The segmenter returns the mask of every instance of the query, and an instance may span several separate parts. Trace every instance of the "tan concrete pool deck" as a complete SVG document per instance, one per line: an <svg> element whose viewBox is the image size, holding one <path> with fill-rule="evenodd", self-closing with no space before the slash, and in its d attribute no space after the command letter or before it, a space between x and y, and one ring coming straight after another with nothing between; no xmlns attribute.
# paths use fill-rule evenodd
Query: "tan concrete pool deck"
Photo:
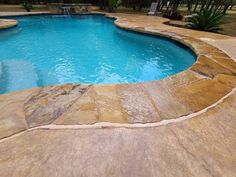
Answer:
<svg viewBox="0 0 236 177"><path fill-rule="evenodd" d="M141 15L123 14L108 14L118 19L114 22L120 27L131 30L169 37L191 47L198 55L197 61L191 68L178 74L159 81L133 84L107 85L66 85L37 88L6 94L0 95L0 176L45 176L109 176L138 176L142 177L171 176L177 177L188 176L221 176L232 177L236 176L236 69L236 38L223 35L178 28L165 25L166 19Z"/></svg>

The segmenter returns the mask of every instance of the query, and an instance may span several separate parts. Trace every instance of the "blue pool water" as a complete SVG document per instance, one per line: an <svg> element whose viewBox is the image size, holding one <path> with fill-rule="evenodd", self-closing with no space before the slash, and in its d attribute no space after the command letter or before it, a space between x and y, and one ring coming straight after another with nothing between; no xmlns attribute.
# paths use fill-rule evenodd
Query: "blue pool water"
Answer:
<svg viewBox="0 0 236 177"><path fill-rule="evenodd" d="M104 84L113 83L126 83L141 82L153 80L158 80L177 73L184 70L192 65L195 61L196 56L189 49L169 40L163 38L144 35L126 31L115 27L114 21L103 16L95 15L80 15L63 18L59 16L53 16L46 16L16 17L19 22L19 26L15 28L0 31L0 93L4 93L39 86L44 86L54 84L75 83Z"/></svg>

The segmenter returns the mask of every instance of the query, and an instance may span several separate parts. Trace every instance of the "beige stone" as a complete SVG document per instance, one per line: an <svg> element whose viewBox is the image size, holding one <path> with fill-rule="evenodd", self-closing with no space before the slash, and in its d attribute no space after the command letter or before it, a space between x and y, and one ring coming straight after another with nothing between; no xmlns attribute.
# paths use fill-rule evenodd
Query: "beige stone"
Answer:
<svg viewBox="0 0 236 177"><path fill-rule="evenodd" d="M181 177L185 176L198 177L218 176L231 177L236 176L236 124L235 63L232 58L235 52L233 46L235 38L222 35L172 27L165 25L166 19L141 15L123 14L109 14L118 18L115 23L120 27L131 30L170 37L191 47L197 54L201 55L196 63L189 69L163 80L136 84L106 85L66 85L32 89L8 94L0 95L0 177L7 177L45 177L85 176L89 177L102 176L107 177L116 176ZM200 39L211 42L220 48L213 47ZM100 122L110 122L109 127L106 123L95 124ZM79 125L77 124L93 124L95 125ZM220 49L224 49L230 56L224 52ZM231 47L227 48L228 43Z"/></svg>

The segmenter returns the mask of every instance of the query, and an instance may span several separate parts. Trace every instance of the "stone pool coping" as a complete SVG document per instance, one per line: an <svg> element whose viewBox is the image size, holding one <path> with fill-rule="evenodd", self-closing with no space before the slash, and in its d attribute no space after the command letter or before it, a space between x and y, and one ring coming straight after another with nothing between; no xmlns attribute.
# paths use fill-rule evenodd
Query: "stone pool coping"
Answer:
<svg viewBox="0 0 236 177"><path fill-rule="evenodd" d="M80 125L90 125L107 122L117 124L129 125L154 123L153 125L180 120L187 117L191 117L195 114L201 113L215 105L231 93L236 85L236 64L232 58L223 51L199 39L199 38L215 40L220 39L231 39L232 37L222 35L177 28L168 26L164 24L168 19L141 15L121 14L107 14L107 17L116 18L115 23L118 27L128 30L155 35L158 35L170 38L186 45L193 49L198 56L196 63L188 69L182 72L159 81L155 81L131 84L87 85L75 84L70 84L51 86L40 88L36 88L0 95L0 139L8 137L17 133L37 127L55 125L65 126Z"/></svg>
<svg viewBox="0 0 236 177"><path fill-rule="evenodd" d="M17 20L2 19L0 19L0 31L2 29L6 29L14 27L18 25L18 24Z"/></svg>

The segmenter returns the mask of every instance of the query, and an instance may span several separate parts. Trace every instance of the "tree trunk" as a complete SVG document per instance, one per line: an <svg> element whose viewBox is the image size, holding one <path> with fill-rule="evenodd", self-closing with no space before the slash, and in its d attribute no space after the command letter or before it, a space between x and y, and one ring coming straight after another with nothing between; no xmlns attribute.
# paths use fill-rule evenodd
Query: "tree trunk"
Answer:
<svg viewBox="0 0 236 177"><path fill-rule="evenodd" d="M229 9L232 10L235 4L235 0L230 7Z"/></svg>
<svg viewBox="0 0 236 177"><path fill-rule="evenodd" d="M200 2L200 0L197 0L197 1L194 8L194 11L195 13Z"/></svg>
<svg viewBox="0 0 236 177"><path fill-rule="evenodd" d="M235 0L231 0L224 6L223 13L225 14L228 9L234 1Z"/></svg>
<svg viewBox="0 0 236 177"><path fill-rule="evenodd" d="M204 0L200 3L202 3L201 6L200 11L203 11L207 2L208 1Z"/></svg>

